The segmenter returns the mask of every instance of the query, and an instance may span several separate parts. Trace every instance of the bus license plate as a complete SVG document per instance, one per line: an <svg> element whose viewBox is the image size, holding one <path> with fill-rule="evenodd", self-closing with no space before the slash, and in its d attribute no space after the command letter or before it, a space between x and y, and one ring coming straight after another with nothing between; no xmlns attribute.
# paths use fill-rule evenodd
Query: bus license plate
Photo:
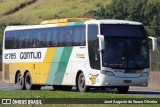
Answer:
<svg viewBox="0 0 160 107"><path fill-rule="evenodd" d="M131 83L133 81L129 80L124 80L124 83Z"/></svg>

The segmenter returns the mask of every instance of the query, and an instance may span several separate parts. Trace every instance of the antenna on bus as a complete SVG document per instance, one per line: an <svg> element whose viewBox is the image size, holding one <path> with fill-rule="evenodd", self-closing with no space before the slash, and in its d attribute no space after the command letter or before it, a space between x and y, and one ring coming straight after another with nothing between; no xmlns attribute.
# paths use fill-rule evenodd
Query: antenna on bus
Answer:
<svg viewBox="0 0 160 107"><path fill-rule="evenodd" d="M42 21L41 24L51 24L64 23L70 22L83 21L91 20L93 18L66 18L64 19L60 19L48 20Z"/></svg>

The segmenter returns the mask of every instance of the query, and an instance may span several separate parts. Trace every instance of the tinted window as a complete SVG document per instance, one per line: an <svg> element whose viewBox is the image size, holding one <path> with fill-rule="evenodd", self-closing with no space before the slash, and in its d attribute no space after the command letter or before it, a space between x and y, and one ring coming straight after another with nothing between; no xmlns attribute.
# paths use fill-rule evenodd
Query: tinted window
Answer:
<svg viewBox="0 0 160 107"><path fill-rule="evenodd" d="M12 32L5 32L5 49L11 49L11 42Z"/></svg>
<svg viewBox="0 0 160 107"><path fill-rule="evenodd" d="M19 38L17 34L18 34L18 31L14 31L14 33L12 30L11 35L11 49L14 49L19 48L19 43L18 38Z"/></svg>
<svg viewBox="0 0 160 107"><path fill-rule="evenodd" d="M54 28L54 33L52 39L52 45L54 46L58 46L59 39L58 32L59 32L57 28Z"/></svg>
<svg viewBox="0 0 160 107"><path fill-rule="evenodd" d="M54 34L54 30L50 28L50 29L45 30L47 31L46 34L46 47L50 47L54 45L52 45L52 40L54 39L52 39Z"/></svg>
<svg viewBox="0 0 160 107"><path fill-rule="evenodd" d="M45 47L45 43L46 45L45 40L46 33L44 29L38 29L40 30L35 30L35 34L34 35L36 36L37 40L37 44L38 46L36 47Z"/></svg>
<svg viewBox="0 0 160 107"><path fill-rule="evenodd" d="M16 31L15 33L14 31L14 38L15 36L14 43L14 49L19 48L19 41L20 31Z"/></svg>
<svg viewBox="0 0 160 107"><path fill-rule="evenodd" d="M89 25L88 28L88 42L89 56L90 64L91 68L96 69L100 69L100 55L98 50L99 48L99 41L97 36L98 34L98 26L96 25Z"/></svg>
<svg viewBox="0 0 160 107"><path fill-rule="evenodd" d="M77 46L80 45L81 46L85 45L85 26L76 26L78 27L73 27L73 45Z"/></svg>
<svg viewBox="0 0 160 107"><path fill-rule="evenodd" d="M17 43L15 43L16 37L16 30L15 32L11 32L11 49L14 49L16 47L13 45Z"/></svg>
<svg viewBox="0 0 160 107"><path fill-rule="evenodd" d="M66 46L70 46L74 44L72 44L73 40L73 36L72 38L73 34L73 29L71 27L67 27L65 30L64 34L65 38L65 44Z"/></svg>
<svg viewBox="0 0 160 107"><path fill-rule="evenodd" d="M101 27L101 34L105 36L112 36L127 37L143 37L145 36L145 32L144 27L140 25L141 26L133 25L106 25L102 24Z"/></svg>
<svg viewBox="0 0 160 107"><path fill-rule="evenodd" d="M34 45L33 40L37 38L35 37L34 36L34 31L32 30L26 30L25 32L24 30L23 37L22 42L23 40L22 44L22 48L29 48L34 47Z"/></svg>
<svg viewBox="0 0 160 107"><path fill-rule="evenodd" d="M73 33L74 32L73 38L74 36L73 45L77 46L80 45L80 40L81 36L80 32L81 33L80 29L74 29Z"/></svg>
<svg viewBox="0 0 160 107"><path fill-rule="evenodd" d="M5 37L5 48L8 49L25 48L38 48L45 47L49 47L72 46L84 46L86 42L85 39L85 26L83 25L78 25L76 26L67 26L63 27L49 28L33 29L29 30L13 31L6 32Z"/></svg>
<svg viewBox="0 0 160 107"><path fill-rule="evenodd" d="M83 45L81 46L85 45L86 42L84 41L86 40L85 35L86 31L85 33L85 28L82 28L81 34L82 34L81 38L80 45Z"/></svg>
<svg viewBox="0 0 160 107"><path fill-rule="evenodd" d="M65 43L64 39L65 41L65 29L63 28L59 28L58 30L59 36L58 34L59 38L59 46L64 46L64 41Z"/></svg>

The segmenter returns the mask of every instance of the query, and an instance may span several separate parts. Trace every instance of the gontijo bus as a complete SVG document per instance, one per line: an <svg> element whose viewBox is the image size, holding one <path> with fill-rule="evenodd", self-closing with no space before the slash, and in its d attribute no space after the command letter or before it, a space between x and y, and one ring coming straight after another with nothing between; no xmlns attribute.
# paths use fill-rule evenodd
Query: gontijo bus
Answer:
<svg viewBox="0 0 160 107"><path fill-rule="evenodd" d="M9 83L15 83L19 84L20 88L28 90L36 89L40 89L42 86L49 85L53 86L54 89L69 90L74 86L81 92L89 91L90 88L98 88L96 87L105 88L117 88L119 93L125 93L129 90L129 86L147 86L148 82L149 72L149 55L148 38L145 31L144 27L142 23L130 21L120 20L97 20L86 18L70 18L66 19L60 19L43 21L41 25L21 26L8 26L5 30L4 34L3 51L3 81ZM153 46L153 50L155 50L157 45L156 38L152 37L148 37L152 40Z"/></svg>

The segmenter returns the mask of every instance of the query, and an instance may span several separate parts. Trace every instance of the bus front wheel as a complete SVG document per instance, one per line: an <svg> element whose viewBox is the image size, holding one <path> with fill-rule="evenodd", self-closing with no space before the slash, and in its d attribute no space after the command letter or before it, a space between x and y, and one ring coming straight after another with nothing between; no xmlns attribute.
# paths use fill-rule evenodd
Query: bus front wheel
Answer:
<svg viewBox="0 0 160 107"><path fill-rule="evenodd" d="M128 92L129 88L129 86L121 86L117 87L117 90L119 94L126 94Z"/></svg>
<svg viewBox="0 0 160 107"><path fill-rule="evenodd" d="M78 79L77 83L78 81L77 86L77 87L80 92L87 92L91 89L87 86L86 86L85 82L85 78L83 73L80 73Z"/></svg>

